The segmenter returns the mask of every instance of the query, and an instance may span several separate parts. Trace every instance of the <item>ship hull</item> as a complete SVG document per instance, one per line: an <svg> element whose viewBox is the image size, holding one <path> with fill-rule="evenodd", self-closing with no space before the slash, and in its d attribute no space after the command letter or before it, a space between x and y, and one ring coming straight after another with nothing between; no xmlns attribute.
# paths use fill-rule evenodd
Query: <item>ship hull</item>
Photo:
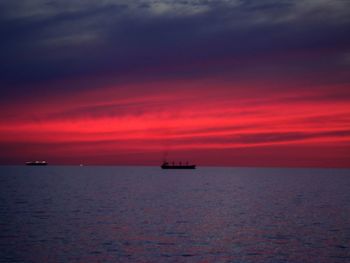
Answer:
<svg viewBox="0 0 350 263"><path fill-rule="evenodd" d="M26 165L31 166L45 166L48 164L45 162L27 162Z"/></svg>
<svg viewBox="0 0 350 263"><path fill-rule="evenodd" d="M196 169L196 165L181 166L177 166L175 165L173 166L161 166L162 169Z"/></svg>

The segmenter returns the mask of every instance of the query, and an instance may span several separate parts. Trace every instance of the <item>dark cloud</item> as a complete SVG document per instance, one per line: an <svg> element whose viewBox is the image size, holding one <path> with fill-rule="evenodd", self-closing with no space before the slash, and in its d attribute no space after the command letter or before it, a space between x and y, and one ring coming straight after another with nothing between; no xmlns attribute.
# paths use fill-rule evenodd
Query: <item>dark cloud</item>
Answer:
<svg viewBox="0 0 350 263"><path fill-rule="evenodd" d="M50 82L67 78L73 79L78 77L95 75L116 79L135 79L167 77L189 77L227 72L227 75L258 75L261 69L271 68L271 76L276 71L282 74L300 74L311 71L322 73L315 77L325 80L331 77L323 73L328 71L332 73L347 69L349 65L338 63L336 58L348 53L350 38L348 33L350 5L347 1L274 1L270 0L258 1L141 1L109 1L107 5L93 0L82 3L71 3L71 1L37 1L28 4L10 1L3 1L0 16L0 34L2 38L0 45L0 81L3 97L21 94L23 91L34 92L39 89L50 89ZM315 52L320 51L311 59L307 56L294 59L275 60L275 54L294 52L304 54ZM60 87L60 92L70 92L71 88ZM325 61L323 52L329 52ZM78 85L74 89L86 88Z"/></svg>
<svg viewBox="0 0 350 263"><path fill-rule="evenodd" d="M245 145L245 147L250 146L248 145L254 146L267 144L268 145L272 145L278 143L282 143L301 142L306 140L315 139L322 140L332 138L336 138L338 139L342 137L347 138L350 134L350 130L336 130L338 131L316 132L277 132L247 133L239 133L230 135L212 136L205 136L182 138L175 138L171 140L171 143L178 146L185 145L197 144L202 146L210 145L207 147L212 147L213 144L219 147L226 145L229 147L233 147L230 145Z"/></svg>

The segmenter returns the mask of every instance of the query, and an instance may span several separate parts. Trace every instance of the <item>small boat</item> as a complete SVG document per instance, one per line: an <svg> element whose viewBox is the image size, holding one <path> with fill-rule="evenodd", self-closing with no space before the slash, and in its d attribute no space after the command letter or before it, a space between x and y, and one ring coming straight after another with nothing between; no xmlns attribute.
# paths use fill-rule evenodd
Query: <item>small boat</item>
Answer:
<svg viewBox="0 0 350 263"><path fill-rule="evenodd" d="M196 165L189 165L188 163L184 164L181 163L181 162L178 164L173 164L175 163L169 164L169 163L165 161L161 166L162 169L195 169L196 167Z"/></svg>
<svg viewBox="0 0 350 263"><path fill-rule="evenodd" d="M32 161L24 163L27 165L38 166L48 165L46 164L49 164L45 161Z"/></svg>

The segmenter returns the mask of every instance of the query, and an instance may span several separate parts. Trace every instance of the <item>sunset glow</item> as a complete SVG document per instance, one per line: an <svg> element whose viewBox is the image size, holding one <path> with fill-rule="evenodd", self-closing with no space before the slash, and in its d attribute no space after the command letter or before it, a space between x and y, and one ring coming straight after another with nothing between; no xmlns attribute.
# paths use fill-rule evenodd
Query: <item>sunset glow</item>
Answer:
<svg viewBox="0 0 350 263"><path fill-rule="evenodd" d="M317 17L304 20L300 17L287 16L288 8L283 20L258 10L245 14L242 23L234 27L226 21L215 20L225 10L223 6L191 6L187 8L183 6L170 16L165 10L153 7L152 12L140 15L132 4L130 10L117 21L104 19L101 13L79 19L93 19L94 30L85 27L86 35L72 35L65 25L66 20L52 22L52 27L63 26L58 35L34 35L30 40L21 32L16 21L24 15L13 6L6 7L20 12L3 18L12 26L18 37L34 50L43 50L43 57L36 57L29 53L25 56L16 55L22 50L18 45L9 48L15 37L2 44L2 51L8 46L7 64L1 66L1 84L3 92L0 108L0 163L5 164L18 164L29 160L44 159L53 164L123 164L158 165L165 156L176 161L185 159L204 165L350 167L350 116L349 37L343 31L349 24L349 19L338 8L330 10L330 15L338 16L328 28L323 27L324 21ZM230 6L236 13L231 15L235 23L239 8ZM212 21L209 27L200 26L200 21ZM300 31L292 28L292 23L299 23ZM133 26L127 23L129 15L133 20ZM48 19L36 12L37 19ZM107 25L107 29L100 26L102 20ZM121 28L112 30L116 22ZM55 12L65 12L58 8ZM249 20L254 16L257 20ZM35 22L27 18L29 23Z"/></svg>

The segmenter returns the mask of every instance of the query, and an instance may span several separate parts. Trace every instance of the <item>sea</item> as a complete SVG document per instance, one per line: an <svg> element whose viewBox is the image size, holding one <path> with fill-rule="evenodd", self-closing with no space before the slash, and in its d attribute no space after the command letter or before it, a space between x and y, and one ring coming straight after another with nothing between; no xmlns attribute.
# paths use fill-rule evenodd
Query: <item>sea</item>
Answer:
<svg viewBox="0 0 350 263"><path fill-rule="evenodd" d="M233 262L237 263L264 262L278 263L282 262L343 263L350 262L350 169L308 169L199 167L195 170L163 170L157 167L84 166L0 166L0 262L178 262Z"/></svg>

